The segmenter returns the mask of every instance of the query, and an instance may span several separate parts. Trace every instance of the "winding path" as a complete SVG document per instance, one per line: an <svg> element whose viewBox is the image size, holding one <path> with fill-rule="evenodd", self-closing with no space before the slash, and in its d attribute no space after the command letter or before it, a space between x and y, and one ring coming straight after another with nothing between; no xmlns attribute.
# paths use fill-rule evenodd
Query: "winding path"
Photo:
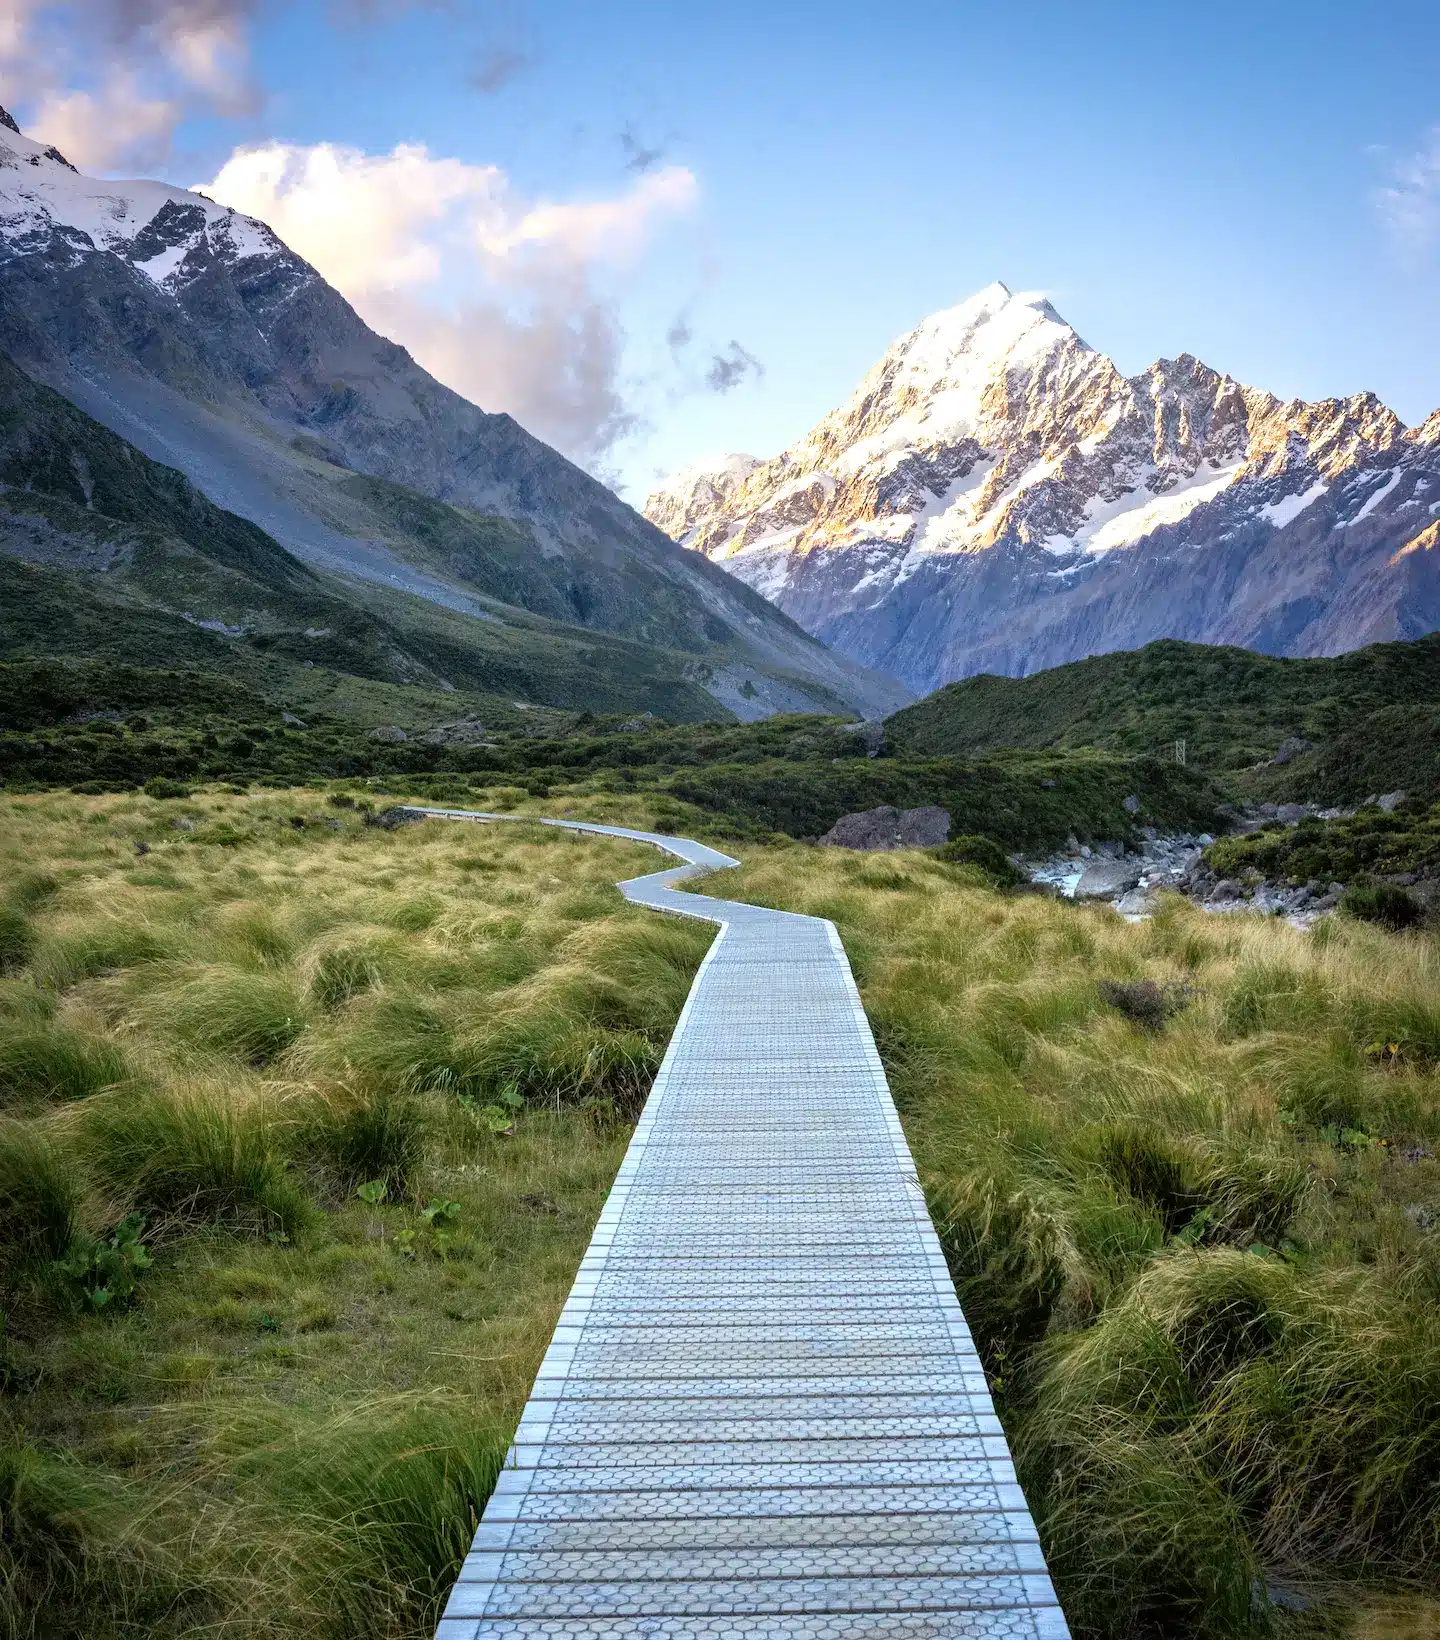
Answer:
<svg viewBox="0 0 1440 1640"><path fill-rule="evenodd" d="M674 891L676 880L739 863L696 842L615 827L546 821L655 845L686 864L620 884L631 903L719 922L545 1357L504 1468L437 1631L437 1640L755 1638L1066 1640L1067 1630L921 1191L843 948L831 922ZM439 819L520 818L427 808Z"/></svg>

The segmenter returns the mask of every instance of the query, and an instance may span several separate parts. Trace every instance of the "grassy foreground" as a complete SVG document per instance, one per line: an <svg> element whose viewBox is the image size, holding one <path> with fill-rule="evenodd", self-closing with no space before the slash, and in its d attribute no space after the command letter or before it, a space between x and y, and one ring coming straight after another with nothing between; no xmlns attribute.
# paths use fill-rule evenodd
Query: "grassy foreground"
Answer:
<svg viewBox="0 0 1440 1640"><path fill-rule="evenodd" d="M623 906L613 879L656 867L654 851L537 829L414 825L387 833L312 792L247 798L23 797L0 803L0 1630L4 1640L119 1640L123 1637L427 1636L489 1487L709 931Z"/></svg>
<svg viewBox="0 0 1440 1640"><path fill-rule="evenodd" d="M1149 924L1037 896L995 894L972 871L913 853L880 857L798 848L764 850L723 881L726 895L833 918L844 936L942 1238L1076 1634L1091 1636L1358 1634L1392 1640L1440 1634L1440 1037L1440 944L1332 918L1307 935L1271 919L1207 917L1178 899Z"/></svg>

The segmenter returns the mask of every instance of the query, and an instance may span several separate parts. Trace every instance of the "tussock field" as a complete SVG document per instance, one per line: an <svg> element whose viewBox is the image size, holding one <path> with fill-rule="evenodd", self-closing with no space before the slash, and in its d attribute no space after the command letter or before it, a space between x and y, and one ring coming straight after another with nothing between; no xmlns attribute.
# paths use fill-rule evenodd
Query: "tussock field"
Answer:
<svg viewBox="0 0 1440 1640"><path fill-rule="evenodd" d="M466 1545L710 930L625 907L613 880L658 867L654 850L529 828L364 825L352 798L295 791L252 798L206 794L183 802L61 796L0 800L0 1630L5 1640L202 1636L409 1637L427 1635Z"/></svg>
<svg viewBox="0 0 1440 1640"><path fill-rule="evenodd" d="M1177 898L1153 922L1131 926L1107 910L994 891L977 872L912 853L878 857L790 847L756 854L723 881L726 896L834 918L845 940L934 1213L1075 1632L1097 1636L1354 1634L1384 1640L1440 1635L1440 1043L1440 945L1333 918L1304 935L1273 919L1207 917Z"/></svg>
<svg viewBox="0 0 1440 1640"><path fill-rule="evenodd" d="M0 799L0 1419L0 1640L424 1639L469 1536L710 930L623 906L613 880L657 866L652 850L524 827L370 826L343 791L171 799L61 795ZM1209 918L1178 900L1149 924L997 887L979 868L912 853L875 857L780 843L745 848L746 868L711 881L716 893L835 918L849 951L929 1197L1077 1635L1108 1640L1354 1635L1363 1640L1432 1640L1440 1631L1440 945L1337 918L1305 934L1257 917ZM604 818L676 824L637 795L614 795Z"/></svg>

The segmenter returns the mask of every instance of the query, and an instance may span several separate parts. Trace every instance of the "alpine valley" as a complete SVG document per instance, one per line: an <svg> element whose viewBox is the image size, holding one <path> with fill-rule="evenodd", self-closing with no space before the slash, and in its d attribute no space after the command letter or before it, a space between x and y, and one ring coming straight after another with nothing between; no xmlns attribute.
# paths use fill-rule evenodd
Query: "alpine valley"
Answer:
<svg viewBox="0 0 1440 1640"><path fill-rule="evenodd" d="M267 227L193 192L154 182L89 179L0 113L0 354L0 641L5 657L96 654L147 665L159 658L239 676L276 696L292 689L285 667L329 670L438 691L522 695L526 705L655 711L678 720L815 710L876 716L905 702L906 690L831 652L722 568L684 551L598 482L502 414L488 414L431 378L402 348L369 330L344 299Z"/></svg>
<svg viewBox="0 0 1440 1640"><path fill-rule="evenodd" d="M1046 300L995 284L898 339L843 405L790 448L766 462L742 455L677 475L648 497L646 515L675 539L727 568L840 653L899 678L920 694L978 672L1019 676L1089 656L1174 637L1295 657L1333 655L1381 641L1416 637L1440 627L1440 410L1410 429L1370 393L1312 403L1280 400L1181 354L1130 378L1078 336Z"/></svg>

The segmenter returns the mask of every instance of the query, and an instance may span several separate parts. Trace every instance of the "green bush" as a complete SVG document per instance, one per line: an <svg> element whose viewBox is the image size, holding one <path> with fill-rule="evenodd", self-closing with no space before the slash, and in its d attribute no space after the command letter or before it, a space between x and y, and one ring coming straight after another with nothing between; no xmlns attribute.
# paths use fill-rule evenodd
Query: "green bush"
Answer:
<svg viewBox="0 0 1440 1640"><path fill-rule="evenodd" d="M192 788L182 782L162 776L155 776L145 782L142 789L146 796L157 799L185 799L193 794Z"/></svg>
<svg viewBox="0 0 1440 1640"><path fill-rule="evenodd" d="M1403 886L1367 881L1351 883L1340 900L1340 910L1360 920L1379 924L1398 932L1417 925L1424 920L1424 908Z"/></svg>
<svg viewBox="0 0 1440 1640"><path fill-rule="evenodd" d="M1000 846L990 838L977 835L961 835L930 851L934 858L945 863L973 865L985 872L999 887L1013 887L1025 880L1024 874L1015 867Z"/></svg>
<svg viewBox="0 0 1440 1640"><path fill-rule="evenodd" d="M81 1199L81 1182L74 1163L28 1124L0 1119L0 1243L8 1259L18 1264L59 1257L68 1247L76 1231Z"/></svg>

